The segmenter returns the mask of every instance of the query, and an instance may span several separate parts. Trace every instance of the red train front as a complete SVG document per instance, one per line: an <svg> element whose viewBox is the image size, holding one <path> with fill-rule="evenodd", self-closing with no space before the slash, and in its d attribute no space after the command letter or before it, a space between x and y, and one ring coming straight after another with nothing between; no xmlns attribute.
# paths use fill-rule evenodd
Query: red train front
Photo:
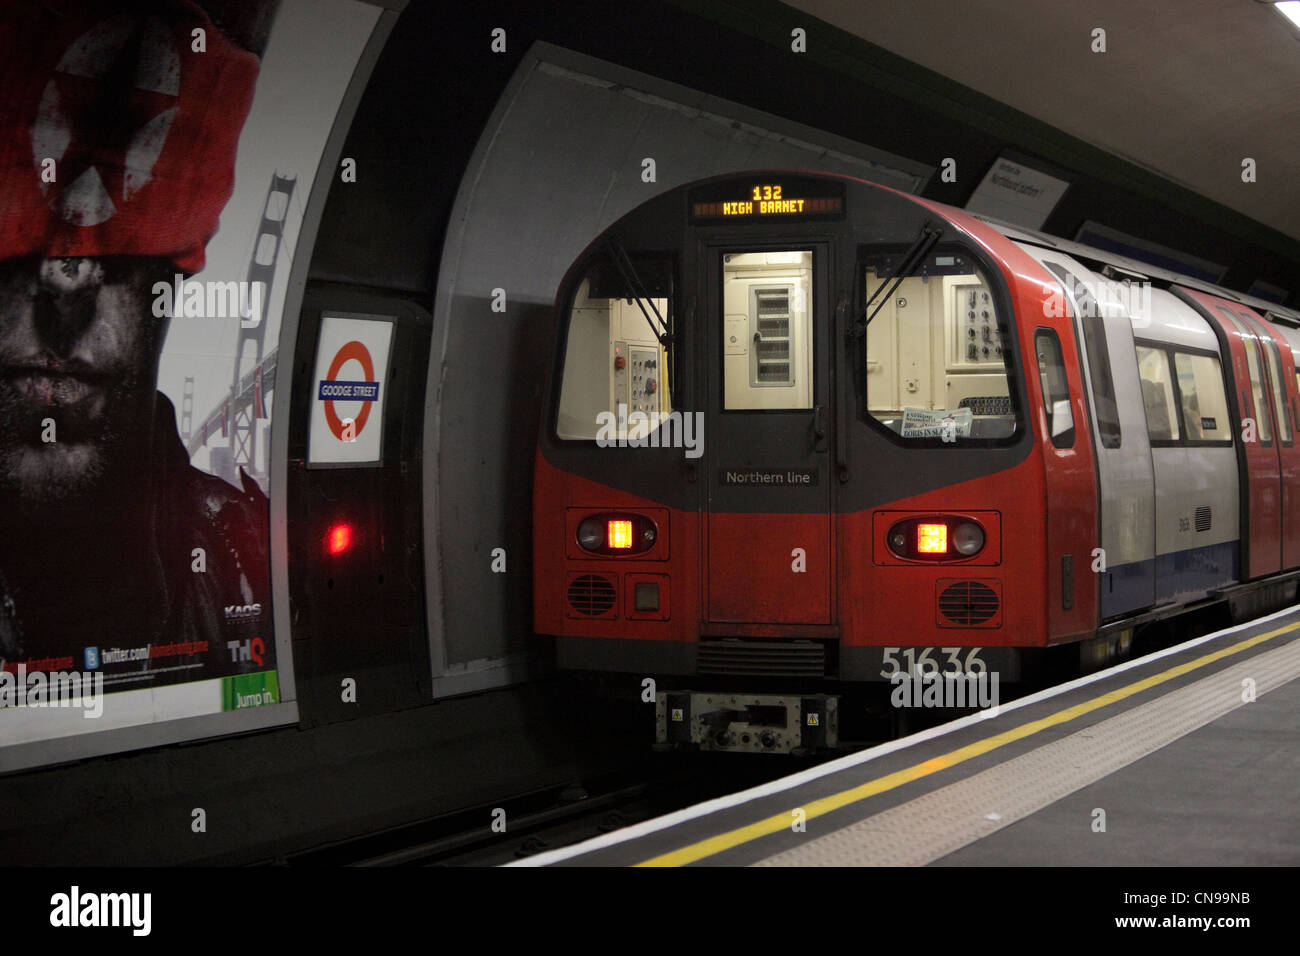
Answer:
<svg viewBox="0 0 1300 956"><path fill-rule="evenodd" d="M838 688L926 669L1017 678L1021 649L1092 637L1098 625L1097 579L1089 570L1098 536L1096 473L1071 320L1041 267L1002 235L959 211L845 177L780 172L727 176L672 190L633 210L594 242L567 275L557 298L557 344L533 480L535 629L557 636L558 662L564 668L637 674L658 679L661 740L723 749L783 751L836 744Z"/></svg>

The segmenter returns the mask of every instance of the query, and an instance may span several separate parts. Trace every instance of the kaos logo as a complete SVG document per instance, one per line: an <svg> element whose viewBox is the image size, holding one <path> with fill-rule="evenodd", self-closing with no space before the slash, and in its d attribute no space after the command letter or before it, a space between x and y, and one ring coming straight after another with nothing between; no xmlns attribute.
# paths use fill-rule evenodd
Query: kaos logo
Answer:
<svg viewBox="0 0 1300 956"><path fill-rule="evenodd" d="M245 641L228 641L226 645L231 656L231 663L239 663L251 661L260 666L264 663L265 644L261 638L253 638Z"/></svg>
<svg viewBox="0 0 1300 956"><path fill-rule="evenodd" d="M257 620L261 617L262 608L260 603L239 605L232 605L224 607L224 617L227 624L234 624Z"/></svg>

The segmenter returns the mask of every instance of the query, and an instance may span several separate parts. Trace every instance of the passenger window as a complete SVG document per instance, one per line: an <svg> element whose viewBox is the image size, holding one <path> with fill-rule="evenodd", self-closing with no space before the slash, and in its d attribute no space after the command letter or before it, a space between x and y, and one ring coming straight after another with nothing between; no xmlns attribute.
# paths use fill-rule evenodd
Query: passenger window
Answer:
<svg viewBox="0 0 1300 956"><path fill-rule="evenodd" d="M1068 387L1060 343L1055 331L1040 328L1035 335L1035 347L1049 434L1053 445L1058 448L1068 448L1074 445L1075 427L1072 418Z"/></svg>
<svg viewBox="0 0 1300 956"><path fill-rule="evenodd" d="M1180 435L1167 353L1162 349L1138 345L1136 351L1149 436L1152 441L1177 441Z"/></svg>
<svg viewBox="0 0 1300 956"><path fill-rule="evenodd" d="M964 249L943 247L927 256L912 274L895 287L891 277L902 261L903 251L864 250L862 257L863 303L893 288L886 300L878 298L871 309L880 309L866 327L864 386L869 419L903 439L960 444L973 440L1006 439L1017 433L1020 420L1010 392L1009 364L1012 360L1012 317L999 310L991 283Z"/></svg>
<svg viewBox="0 0 1300 956"><path fill-rule="evenodd" d="M723 350L724 406L725 410L801 410L813 408L813 290L811 249L729 253L722 256L724 337Z"/></svg>
<svg viewBox="0 0 1300 956"><path fill-rule="evenodd" d="M1185 439L1189 441L1231 441L1232 432L1221 367L1218 359L1210 355L1180 352L1174 354Z"/></svg>
<svg viewBox="0 0 1300 956"><path fill-rule="evenodd" d="M610 259L593 264L579 283L568 313L565 352L555 430L558 438L571 440L640 439L654 431L673 407L670 392L669 355L660 340L661 330L672 328L672 266L669 260L632 258L619 267Z"/></svg>
<svg viewBox="0 0 1300 956"><path fill-rule="evenodd" d="M1047 268L1060 279L1067 298L1079 320L1086 350L1099 436L1104 448L1121 448L1121 428L1104 323L1099 306L1085 282L1058 264L1047 263Z"/></svg>

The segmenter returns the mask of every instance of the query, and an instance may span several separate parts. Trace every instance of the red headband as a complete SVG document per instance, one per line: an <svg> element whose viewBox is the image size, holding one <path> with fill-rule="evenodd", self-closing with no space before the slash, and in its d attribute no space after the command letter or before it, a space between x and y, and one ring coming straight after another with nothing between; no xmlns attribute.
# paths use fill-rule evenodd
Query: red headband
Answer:
<svg viewBox="0 0 1300 956"><path fill-rule="evenodd" d="M252 100L259 63L255 56L231 43L195 3L173 0L122 13L123 4L90 0L66 17L28 3L5 2L0 13L0 253L0 258L129 255L165 257L187 274L202 269L206 242L217 231L219 216L232 191L238 138ZM197 53L195 31L202 29L205 51ZM43 181L51 165L53 159L54 182Z"/></svg>

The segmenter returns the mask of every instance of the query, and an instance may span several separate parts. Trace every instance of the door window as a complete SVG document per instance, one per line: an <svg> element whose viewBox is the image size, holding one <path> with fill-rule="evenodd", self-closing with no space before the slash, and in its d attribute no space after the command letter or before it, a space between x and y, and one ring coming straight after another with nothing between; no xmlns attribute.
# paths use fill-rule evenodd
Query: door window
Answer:
<svg viewBox="0 0 1300 956"><path fill-rule="evenodd" d="M1070 404L1068 387L1060 343L1055 331L1040 328L1034 336L1042 391L1050 438L1056 448L1068 448L1073 446L1075 433Z"/></svg>
<svg viewBox="0 0 1300 956"><path fill-rule="evenodd" d="M1219 306L1219 311L1233 328L1239 332L1245 351L1251 387L1251 394L1248 401L1243 408L1244 415L1254 420L1259 441L1263 445L1272 444L1271 421L1268 408L1268 401L1263 382L1263 374L1256 340L1227 309Z"/></svg>
<svg viewBox="0 0 1300 956"><path fill-rule="evenodd" d="M1137 345L1136 353L1150 441L1178 441L1180 434L1177 411L1167 354L1163 349Z"/></svg>
<svg viewBox="0 0 1300 956"><path fill-rule="evenodd" d="M1274 407L1277 411L1277 426L1280 442L1289 445L1292 441L1292 434L1290 424L1285 412L1287 405L1281 373L1280 360L1275 342L1270 339L1265 340L1261 336L1261 347L1267 362L1274 403Z"/></svg>
<svg viewBox="0 0 1300 956"><path fill-rule="evenodd" d="M1046 267L1060 279L1065 295L1072 306L1080 324L1086 348L1099 437L1104 448L1120 448L1122 436L1104 321L1100 306L1084 281L1079 279L1074 273L1055 263L1046 263Z"/></svg>
<svg viewBox="0 0 1300 956"><path fill-rule="evenodd" d="M813 408L813 287L811 250L731 252L722 255L723 337L722 355L724 392L723 408L727 411L781 411L804 410Z"/></svg>
<svg viewBox="0 0 1300 956"><path fill-rule="evenodd" d="M1186 439L1190 441L1231 441L1232 434L1221 367L1218 359L1210 355L1175 351L1174 356Z"/></svg>

